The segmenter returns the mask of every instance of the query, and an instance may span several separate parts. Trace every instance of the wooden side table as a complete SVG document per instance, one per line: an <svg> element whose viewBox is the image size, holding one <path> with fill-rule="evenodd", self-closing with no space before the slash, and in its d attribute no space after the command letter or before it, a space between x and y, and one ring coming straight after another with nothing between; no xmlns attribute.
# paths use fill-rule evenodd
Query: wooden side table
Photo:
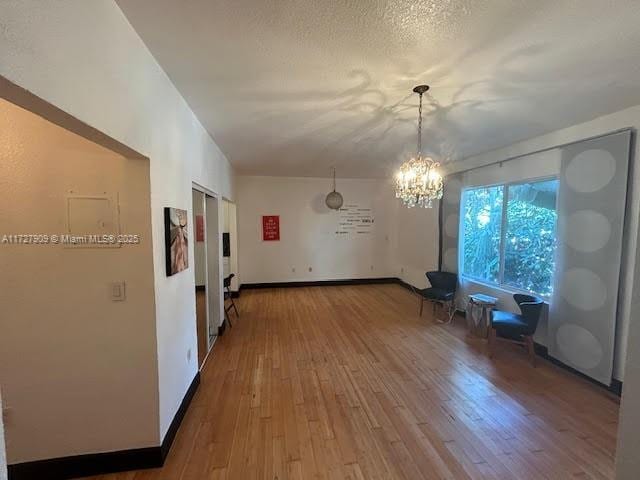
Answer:
<svg viewBox="0 0 640 480"><path fill-rule="evenodd" d="M467 325L470 333L475 336L482 338L487 338L491 321L491 312L496 306L498 299L488 295L478 293L469 295L469 300L466 313Z"/></svg>

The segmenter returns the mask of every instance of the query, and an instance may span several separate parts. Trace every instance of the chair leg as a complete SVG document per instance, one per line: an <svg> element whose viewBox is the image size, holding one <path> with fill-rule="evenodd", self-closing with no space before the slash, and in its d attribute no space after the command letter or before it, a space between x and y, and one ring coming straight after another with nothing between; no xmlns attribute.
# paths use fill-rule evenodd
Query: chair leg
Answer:
<svg viewBox="0 0 640 480"><path fill-rule="evenodd" d="M419 314L421 317L423 313L424 301L424 297L421 297L419 313Z"/></svg>
<svg viewBox="0 0 640 480"><path fill-rule="evenodd" d="M449 318L448 323L450 323L452 322L456 312L456 311L453 300L448 304L449 306L449 310L448 315L449 313Z"/></svg>
<svg viewBox="0 0 640 480"><path fill-rule="evenodd" d="M527 336L525 341L526 341L527 348L530 362L535 369L536 366L536 358L534 344L533 337L531 336Z"/></svg>
<svg viewBox="0 0 640 480"><path fill-rule="evenodd" d="M228 298L229 299L231 303L231 307L229 308L233 308L237 316L239 317L239 313L234 301L229 287L225 287L226 298Z"/></svg>
<svg viewBox="0 0 640 480"><path fill-rule="evenodd" d="M224 315L231 329L233 326L230 317L226 308L224 310Z"/></svg>
<svg viewBox="0 0 640 480"><path fill-rule="evenodd" d="M496 339L496 330L492 327L489 331L488 343L489 357L491 360L494 356L494 354Z"/></svg>
<svg viewBox="0 0 640 480"><path fill-rule="evenodd" d="M233 297L229 296L231 303L232 307L234 310L237 316L239 317L239 313L235 303L233 299Z"/></svg>
<svg viewBox="0 0 640 480"><path fill-rule="evenodd" d="M434 319L436 316L436 312L437 302L432 302L433 306L432 312L433 314Z"/></svg>

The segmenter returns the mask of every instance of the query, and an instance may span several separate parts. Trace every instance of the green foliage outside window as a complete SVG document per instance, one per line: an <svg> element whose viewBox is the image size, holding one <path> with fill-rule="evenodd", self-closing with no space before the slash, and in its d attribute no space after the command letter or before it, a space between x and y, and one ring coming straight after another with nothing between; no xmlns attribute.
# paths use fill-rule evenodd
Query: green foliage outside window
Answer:
<svg viewBox="0 0 640 480"><path fill-rule="evenodd" d="M471 189L465 192L464 213L464 245L463 272L475 278L497 283L499 281L501 228L503 201L503 186Z"/></svg>
<svg viewBox="0 0 640 480"><path fill-rule="evenodd" d="M558 180L545 181L504 186L485 187L468 190L464 194L463 219L463 273L477 279L510 286L544 296L552 295L553 282L557 216L555 206ZM501 272L500 257L501 247L504 252L504 267ZM507 210L504 227L502 211L505 205ZM503 228L505 228L504 247L501 246ZM504 199L505 192L508 197L506 203Z"/></svg>

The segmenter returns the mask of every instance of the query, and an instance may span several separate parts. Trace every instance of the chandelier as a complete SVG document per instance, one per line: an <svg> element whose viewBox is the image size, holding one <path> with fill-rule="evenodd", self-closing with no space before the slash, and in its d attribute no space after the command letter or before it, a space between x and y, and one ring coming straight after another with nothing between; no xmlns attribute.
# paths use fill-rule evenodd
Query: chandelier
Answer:
<svg viewBox="0 0 640 480"><path fill-rule="evenodd" d="M422 95L430 89L428 85L420 85L413 88L413 92L418 93L419 97L418 140L417 156L414 157L402 164L396 176L396 198L400 198L404 205L410 208L416 206L424 208L432 208L434 200L441 200L443 193L443 179L438 171L439 163L429 157L422 157Z"/></svg>

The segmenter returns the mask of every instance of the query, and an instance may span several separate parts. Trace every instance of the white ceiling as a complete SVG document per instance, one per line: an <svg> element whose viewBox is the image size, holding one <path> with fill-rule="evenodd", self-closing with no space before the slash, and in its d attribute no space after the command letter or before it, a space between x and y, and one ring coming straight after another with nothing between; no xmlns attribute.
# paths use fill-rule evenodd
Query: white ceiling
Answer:
<svg viewBox="0 0 640 480"><path fill-rule="evenodd" d="M640 1L604 0L433 0L427 1L319 0L117 0L126 16L239 173L264 175L327 176L333 164L341 177L387 177L415 147L417 98L410 89L422 82L432 85L431 97L427 99L424 144L435 156L447 162L480 153L640 103Z"/></svg>

